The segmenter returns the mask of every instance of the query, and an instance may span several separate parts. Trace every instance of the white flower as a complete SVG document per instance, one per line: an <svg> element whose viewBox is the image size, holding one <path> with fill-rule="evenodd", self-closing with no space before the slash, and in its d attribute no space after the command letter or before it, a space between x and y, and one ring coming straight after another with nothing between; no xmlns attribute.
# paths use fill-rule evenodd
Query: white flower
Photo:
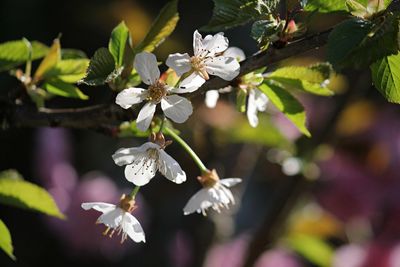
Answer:
<svg viewBox="0 0 400 267"><path fill-rule="evenodd" d="M125 176L127 180L138 186L142 186L148 183L155 175L158 169L167 179L178 184L183 183L186 179L186 173L181 168L179 164L169 155L164 150L165 146L150 142L147 142L139 147L126 148L122 148L116 151L112 156L116 164L120 166L126 165L125 170Z"/></svg>
<svg viewBox="0 0 400 267"><path fill-rule="evenodd" d="M269 100L267 96L258 89L257 88L249 89L247 106L246 110L247 116L249 123L252 127L257 127L259 121L258 118L257 114L259 111L262 112L266 110Z"/></svg>
<svg viewBox="0 0 400 267"><path fill-rule="evenodd" d="M207 80L209 79L209 74L217 76L225 80L232 81L239 73L240 69L240 65L235 58L221 54L228 48L228 39L221 33L214 35L208 35L203 39L200 33L196 30L193 36L193 40L194 56L190 57L187 53L183 54L177 53L169 55L166 65L175 70L178 76L182 76L184 73L193 72L186 78L188 83L190 80L190 85L199 87ZM187 85L181 83L181 87Z"/></svg>
<svg viewBox="0 0 400 267"><path fill-rule="evenodd" d="M230 92L232 87L228 85L228 87L217 90L209 90L206 92L205 99L205 103L208 108L215 108L216 105L219 98L219 94L221 93ZM230 47L223 52L223 56L228 57L234 58L239 62L243 61L246 57L242 49L241 49L237 47Z"/></svg>
<svg viewBox="0 0 400 267"><path fill-rule="evenodd" d="M126 240L128 235L134 242L145 242L145 235L143 230L138 220L134 216L130 214L136 207L132 198L123 195L120 202L119 206L107 203L101 202L96 202L82 203L81 207L85 210L93 209L102 213L102 215L97 219L96 223L99 224L101 223L107 226L107 228L103 233L103 235L109 235L111 238L115 232L119 235L122 233L121 238L121 244Z"/></svg>
<svg viewBox="0 0 400 267"><path fill-rule="evenodd" d="M215 170L213 170L198 178L202 184L204 188L200 190L194 195L190 199L186 205L183 210L185 215L187 215L196 212L201 213L206 217L206 211L209 207L220 213L220 209L224 207L228 209L230 203L235 204L234 198L229 188L243 181L239 178L228 178L220 180Z"/></svg>
<svg viewBox="0 0 400 267"><path fill-rule="evenodd" d="M134 65L143 82L149 86L147 90L142 88L128 88L121 91L116 98L116 103L123 108L127 109L134 105L146 100L147 102L140 111L136 120L138 128L143 131L147 130L151 122L155 112L157 103L161 103L161 108L166 116L175 122L182 123L186 121L193 111L190 101L173 93L184 93L191 92L199 88L191 84L191 80L184 79L181 84L180 88L174 88L167 85L162 81L160 79L160 72L158 68L156 58L152 53L142 52L137 54L134 61Z"/></svg>

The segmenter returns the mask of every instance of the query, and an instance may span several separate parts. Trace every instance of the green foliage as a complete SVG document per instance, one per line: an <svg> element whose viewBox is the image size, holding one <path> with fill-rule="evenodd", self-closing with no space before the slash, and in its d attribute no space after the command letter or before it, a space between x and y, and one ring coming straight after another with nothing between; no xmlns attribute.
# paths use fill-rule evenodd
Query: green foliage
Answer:
<svg viewBox="0 0 400 267"><path fill-rule="evenodd" d="M16 260L15 256L13 254L13 248L11 236L9 231L7 227L1 219L0 220L0 247L8 256L14 260Z"/></svg>
<svg viewBox="0 0 400 267"><path fill-rule="evenodd" d="M306 114L302 105L295 97L285 90L276 85L270 80L266 80L258 87L269 99L275 106L279 110L304 134L310 138L311 135L306 126Z"/></svg>
<svg viewBox="0 0 400 267"><path fill-rule="evenodd" d="M288 237L286 241L292 249L317 266L323 267L327 267L331 266L333 254L333 248L321 239L315 236L308 235L302 234L293 234Z"/></svg>
<svg viewBox="0 0 400 267"><path fill-rule="evenodd" d="M333 95L333 92L327 88L325 84L329 79L331 75L332 71L332 67L328 64L319 64L310 67L292 66L280 68L269 74L265 79L273 81L274 84L279 86L287 90L298 90L318 95L327 96Z"/></svg>
<svg viewBox="0 0 400 267"><path fill-rule="evenodd" d="M10 41L5 43L0 44L0 72L10 70L15 67L22 64L28 60L29 54L29 48L23 40L18 40L14 41ZM43 44L36 41L31 42L32 50L32 61L43 57L48 53L49 48Z"/></svg>
<svg viewBox="0 0 400 267"><path fill-rule="evenodd" d="M346 5L344 0L339 0L341 1L335 0L308 0L306 5L305 8L306 11L313 11L318 10L318 12L325 13L341 11L345 11L347 10Z"/></svg>
<svg viewBox="0 0 400 267"><path fill-rule="evenodd" d="M130 46L130 34L128 29L124 22L121 22L117 27L113 29L109 43L108 48L114 59L117 68L121 67L126 64L132 64L133 57L133 53Z"/></svg>
<svg viewBox="0 0 400 267"><path fill-rule="evenodd" d="M81 92L79 88L78 88L72 84L62 81L64 80L56 79L51 79L43 83L42 88L46 90L48 92L54 95L63 96L61 97L78 98L84 100L88 100L88 96Z"/></svg>
<svg viewBox="0 0 400 267"><path fill-rule="evenodd" d="M370 18L377 14L378 14L385 10L390 3L392 1L376 0L371 0L365 3L364 4L365 1L350 0L346 0L346 5L350 13L354 16L364 18Z"/></svg>
<svg viewBox="0 0 400 267"><path fill-rule="evenodd" d="M389 102L397 103L400 104L400 53L395 54L384 58L378 61L371 65L372 79L376 87Z"/></svg>
<svg viewBox="0 0 400 267"><path fill-rule="evenodd" d="M76 49L63 49L65 48L61 49L61 57L63 60L68 59L87 59L87 55L83 51Z"/></svg>
<svg viewBox="0 0 400 267"><path fill-rule="evenodd" d="M249 22L268 18L268 14L274 13L279 3L279 0L213 0L215 5L212 18L206 26L202 27L202 30L207 31L216 31L228 29L237 26L245 24Z"/></svg>
<svg viewBox="0 0 400 267"><path fill-rule="evenodd" d="M179 14L177 8L178 0L173 0L166 4L161 11L153 23L149 31L143 40L136 46L135 51L137 53L143 51L151 52L163 42L174 30L176 26L179 19Z"/></svg>
<svg viewBox="0 0 400 267"><path fill-rule="evenodd" d="M87 69L86 76L79 82L89 85L94 86L101 85L112 80L114 76L112 75L115 69L115 62L113 56L107 48L101 48L96 51L94 55L90 60L89 66Z"/></svg>
<svg viewBox="0 0 400 267"><path fill-rule="evenodd" d="M267 20L260 20L253 23L251 31L251 37L256 40L259 45L262 49L266 49L268 47L269 43L277 41L279 38L279 33L281 33L284 29L285 25L285 21L283 20L282 19L279 23L275 18L271 18Z"/></svg>
<svg viewBox="0 0 400 267"><path fill-rule="evenodd" d="M235 123L229 128L223 129L220 136L220 132L217 132L217 138L221 138L221 142L227 141L239 143L247 143L263 145L271 147L279 147L289 149L290 143L279 131L273 124L269 115L260 113L258 115L259 119L259 123L257 127L251 127L248 122L245 118L235 120Z"/></svg>
<svg viewBox="0 0 400 267"><path fill-rule="evenodd" d="M307 5L306 3L305 10L308 11L313 11L318 10L318 12L325 13L344 11L352 10L355 6L367 6L369 1L368 0L307 0ZM385 8L393 1L391 0L383 0L383 3L384 8ZM382 0L377 0L375 1L370 1L371 2L375 2L377 3L382 1Z"/></svg>
<svg viewBox="0 0 400 267"><path fill-rule="evenodd" d="M380 19L375 22L356 18L345 21L336 26L329 36L327 56L329 61L337 69L348 67L352 67L356 68L367 67L372 63L388 55L395 54L398 49L398 31L399 27L398 16L391 15L384 18Z"/></svg>
<svg viewBox="0 0 400 267"><path fill-rule="evenodd" d="M50 50L45 57L41 62L34 75L34 80L37 81L41 80L46 73L50 70L57 65L57 64L61 59L61 47L59 39L58 38L54 40L53 44L50 49Z"/></svg>
<svg viewBox="0 0 400 267"><path fill-rule="evenodd" d="M19 174L16 171L10 170L8 171L4 171L0 173L0 203L13 206L20 208L33 210L52 216L60 218L64 218L64 216L59 210L50 194L42 188L36 185L29 182L23 180Z"/></svg>
<svg viewBox="0 0 400 267"><path fill-rule="evenodd" d="M82 79L85 75L89 64L89 60L84 58L78 59L68 59L59 61L55 66L47 71L44 75L44 79L54 78L54 77L67 83L73 83L77 82Z"/></svg>

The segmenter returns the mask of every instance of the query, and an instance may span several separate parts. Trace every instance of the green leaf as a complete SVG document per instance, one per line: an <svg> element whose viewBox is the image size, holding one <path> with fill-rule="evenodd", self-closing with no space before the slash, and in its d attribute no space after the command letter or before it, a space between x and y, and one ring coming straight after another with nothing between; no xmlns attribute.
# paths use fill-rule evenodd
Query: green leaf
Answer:
<svg viewBox="0 0 400 267"><path fill-rule="evenodd" d="M177 8L178 0L174 0L169 2L164 6L155 20L152 25L149 31L143 40L137 45L135 49L134 49L136 53L143 51L151 52L163 42L174 30L176 26L179 19L179 14Z"/></svg>
<svg viewBox="0 0 400 267"><path fill-rule="evenodd" d="M277 83L282 87L286 89L293 90L298 90L318 95L327 96L333 95L333 92L327 88L325 84L329 81L330 75L331 77L332 67L328 64L321 64L310 67L292 66L280 68L269 74L266 79L271 80Z"/></svg>
<svg viewBox="0 0 400 267"><path fill-rule="evenodd" d="M20 208L33 210L39 212L52 216L60 218L64 218L64 216L59 210L53 199L49 193L44 189L32 183L26 181L20 178L14 178L21 176L15 171L5 171L0 173L0 203L13 206Z"/></svg>
<svg viewBox="0 0 400 267"><path fill-rule="evenodd" d="M276 107L280 111L304 134L309 137L312 136L306 126L306 114L302 105L298 100L289 93L283 89L271 83L272 82L267 80L258 87L269 99Z"/></svg>
<svg viewBox="0 0 400 267"><path fill-rule="evenodd" d="M68 83L74 83L80 80L85 77L87 69L89 65L89 59L65 59L67 60L62 60L58 62L56 66L55 66L46 73L43 78L47 79L56 77L58 79Z"/></svg>
<svg viewBox="0 0 400 267"><path fill-rule="evenodd" d="M12 41L0 44L0 72L9 70L27 61L29 52L27 46L24 41L20 40ZM36 41L31 41L32 49L32 61L43 57L48 53L49 48L43 44Z"/></svg>
<svg viewBox="0 0 400 267"><path fill-rule="evenodd" d="M397 103L400 104L400 53L389 56L382 59L378 61L371 65L372 79L376 87L389 102Z"/></svg>
<svg viewBox="0 0 400 267"><path fill-rule="evenodd" d="M76 49L62 49L61 52L61 57L63 60L68 59L87 59L87 57L86 53L80 50Z"/></svg>
<svg viewBox="0 0 400 267"><path fill-rule="evenodd" d="M115 68L115 62L113 57L109 50L105 48L101 48L96 51L94 55L90 60L89 66L87 69L86 76L79 82L89 85L94 86L101 85L109 81L109 77L113 72Z"/></svg>
<svg viewBox="0 0 400 267"><path fill-rule="evenodd" d="M81 93L80 89L73 85L74 84L67 83L61 80L55 79L51 79L42 84L42 88L46 90L48 92L52 94L64 97L73 98L78 98L83 100L87 100L89 97L82 92Z"/></svg>
<svg viewBox="0 0 400 267"><path fill-rule="evenodd" d="M398 49L398 43L397 41L399 24L397 16L389 15L385 20L381 20L377 23L357 18L347 20L341 23L334 28L329 37L327 49L327 53L328 61L337 69L348 67L360 68L369 66L372 63L385 56L397 53Z"/></svg>
<svg viewBox="0 0 400 267"><path fill-rule="evenodd" d="M272 18L269 20L260 20L253 23L251 31L251 37L255 40L256 40L259 45L262 49L266 49L270 43L279 40L279 33L281 33L284 29L286 23L282 19L279 23L276 19Z"/></svg>
<svg viewBox="0 0 400 267"><path fill-rule="evenodd" d="M43 60L41 62L34 75L34 80L37 81L41 80L42 78L46 73L48 71L54 67L61 59L61 49L60 42L58 38L56 38L53 42L53 44L50 49L50 50Z"/></svg>
<svg viewBox="0 0 400 267"><path fill-rule="evenodd" d="M358 1L354 0L346 0L346 6L352 15L355 16L363 18L368 16L368 14L367 7L359 3Z"/></svg>
<svg viewBox="0 0 400 267"><path fill-rule="evenodd" d="M347 11L346 5L344 0L308 0L305 9L307 11L313 11L317 10L322 13L336 12L339 11Z"/></svg>
<svg viewBox="0 0 400 267"><path fill-rule="evenodd" d="M13 254L13 247L12 242L11 235L7 227L1 219L0 220L0 247L11 259L16 260L15 256Z"/></svg>
<svg viewBox="0 0 400 267"><path fill-rule="evenodd" d="M224 30L245 24L251 21L257 21L255 20L265 19L267 15L273 13L276 9L279 3L279 0L213 0L215 5L212 17L207 26L202 27L202 30L207 31L215 31Z"/></svg>
<svg viewBox="0 0 400 267"><path fill-rule="evenodd" d="M331 266L334 251L333 248L321 239L317 237L309 235L301 234L293 234L288 237L286 241L291 248L298 253L315 265L323 267L327 267Z"/></svg>
<svg viewBox="0 0 400 267"><path fill-rule="evenodd" d="M114 59L117 68L123 66L125 60L124 60L126 52L125 50L127 50L131 49L129 43L130 35L129 30L124 22L122 21L118 26L114 28L111 34L111 39L110 37L108 48Z"/></svg>

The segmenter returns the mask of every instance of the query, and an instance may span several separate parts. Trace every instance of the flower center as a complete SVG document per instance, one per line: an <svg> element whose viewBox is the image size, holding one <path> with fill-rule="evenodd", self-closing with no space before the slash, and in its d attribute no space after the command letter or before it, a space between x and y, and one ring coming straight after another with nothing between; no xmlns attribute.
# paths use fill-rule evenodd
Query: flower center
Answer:
<svg viewBox="0 0 400 267"><path fill-rule="evenodd" d="M138 207L135 204L135 200L131 197L124 194L121 197L119 205L120 208L126 212L128 212L130 213Z"/></svg>
<svg viewBox="0 0 400 267"><path fill-rule="evenodd" d="M160 146L161 149L165 149L166 147L172 143L172 140L165 140L165 138L162 132L159 132L155 133L153 131L149 137L149 141L156 144Z"/></svg>
<svg viewBox="0 0 400 267"><path fill-rule="evenodd" d="M193 56L190 58L190 62L192 66L192 69L200 74L200 76L206 80L210 79L209 78L209 76L206 70L205 66L203 62L203 58L195 56Z"/></svg>
<svg viewBox="0 0 400 267"><path fill-rule="evenodd" d="M149 159L153 159L156 160L158 159L158 153L157 149L153 148L151 148L147 150L147 155Z"/></svg>
<svg viewBox="0 0 400 267"><path fill-rule="evenodd" d="M219 177L215 169L212 170L207 172L202 175L197 177L197 178L202 185L204 187L208 188L212 187L220 181Z"/></svg>
<svg viewBox="0 0 400 267"><path fill-rule="evenodd" d="M158 103L162 100L161 99L167 95L167 90L164 82L160 81L157 81L156 83L149 86L148 88L149 98L152 102L157 103Z"/></svg>

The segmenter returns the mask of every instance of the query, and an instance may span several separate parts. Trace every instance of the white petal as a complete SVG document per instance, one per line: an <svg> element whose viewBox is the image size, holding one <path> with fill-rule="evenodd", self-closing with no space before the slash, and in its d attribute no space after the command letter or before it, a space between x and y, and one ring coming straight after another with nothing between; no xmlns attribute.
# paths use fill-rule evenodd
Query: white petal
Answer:
<svg viewBox="0 0 400 267"><path fill-rule="evenodd" d="M166 61L166 65L174 70L177 74L179 76L183 75L185 73L190 71L191 69L190 56L186 53L184 54L177 53L169 55Z"/></svg>
<svg viewBox="0 0 400 267"><path fill-rule="evenodd" d="M108 212L103 214L97 219L97 223L102 223L109 227L113 228L117 228L121 223L122 219L122 216L125 212L121 209L119 207Z"/></svg>
<svg viewBox="0 0 400 267"><path fill-rule="evenodd" d="M193 35L193 44L194 54L195 56L200 55L203 50L203 43L202 45L203 40L201 35L196 29Z"/></svg>
<svg viewBox="0 0 400 267"><path fill-rule="evenodd" d="M235 204L235 202L232 192L227 188L223 186L220 186L220 190L224 193L228 200L229 201L223 204L229 205L228 204L230 203Z"/></svg>
<svg viewBox="0 0 400 267"><path fill-rule="evenodd" d="M240 65L236 59L229 57L220 56L213 58L209 58L205 61L206 69L209 74L217 76L225 80L230 81L234 79L239 74L240 70Z"/></svg>
<svg viewBox="0 0 400 267"><path fill-rule="evenodd" d="M241 178L227 178L225 179L221 179L219 182L223 185L227 187L231 187L243 181L242 180Z"/></svg>
<svg viewBox="0 0 400 267"><path fill-rule="evenodd" d="M191 105L190 101L185 98L175 95L165 96L161 101L161 107L164 112L165 115L172 120L177 123L181 123L185 122L192 113L193 111L192 105Z"/></svg>
<svg viewBox="0 0 400 267"><path fill-rule="evenodd" d="M231 57L236 59L239 63L240 62L246 59L246 57L242 49L241 49L237 47L229 47L223 54L223 56L227 57Z"/></svg>
<svg viewBox="0 0 400 267"><path fill-rule="evenodd" d="M159 146L155 144L150 142L146 142L139 147L126 148L122 148L116 151L112 156L113 159L115 163L119 166L130 164L136 159L139 157L143 156L149 148L157 147L158 148Z"/></svg>
<svg viewBox="0 0 400 267"><path fill-rule="evenodd" d="M208 53L211 56L215 55L215 54L224 52L228 47L229 46L229 42L222 32L221 32L214 35L208 35L204 38L203 43L203 47Z"/></svg>
<svg viewBox="0 0 400 267"><path fill-rule="evenodd" d="M194 72L191 74L186 78L179 84L179 88L175 88L171 89L171 93L179 93L177 94L184 93L188 93L196 91L196 90L202 86L205 82L204 78L203 78L196 72Z"/></svg>
<svg viewBox="0 0 400 267"><path fill-rule="evenodd" d="M157 169L157 159L151 158L150 158L146 155L137 159L132 163L134 164L127 165L125 168L125 176L127 180L138 186L142 186L146 184L155 176Z"/></svg>
<svg viewBox="0 0 400 267"><path fill-rule="evenodd" d="M175 183L180 184L186 181L186 174L181 168L177 161L174 159L163 150L159 150L159 170L164 176L170 180Z"/></svg>
<svg viewBox="0 0 400 267"><path fill-rule="evenodd" d="M116 206L112 204L101 202L89 202L87 203L82 203L81 206L84 210L94 209L95 210L104 213L108 212L114 209L115 209Z"/></svg>
<svg viewBox="0 0 400 267"><path fill-rule="evenodd" d="M137 104L141 102L145 99L146 99L148 95L147 90L140 88L128 88L123 90L119 93L118 94L116 98L116 104L120 105L122 108L127 109L131 107L132 105Z"/></svg>
<svg viewBox="0 0 400 267"><path fill-rule="evenodd" d="M255 97L255 90L250 90L248 100L246 111L248 120L250 125L253 127L257 127L259 121L258 118L257 114L258 112Z"/></svg>
<svg viewBox="0 0 400 267"><path fill-rule="evenodd" d="M208 189L204 188L203 188L193 195L185 206L183 210L184 211L184 215L187 215L196 212L200 212L202 209L206 209L212 206L213 204L210 200L212 199L208 193Z"/></svg>
<svg viewBox="0 0 400 267"><path fill-rule="evenodd" d="M255 103L258 110L261 111L265 111L267 107L267 105L269 101L268 97L258 89L254 89L251 91L255 91L255 96L254 94L255 99Z"/></svg>
<svg viewBox="0 0 400 267"><path fill-rule="evenodd" d="M216 105L219 97L219 93L218 90L210 90L206 92L205 99L205 103L208 108L215 108Z"/></svg>
<svg viewBox="0 0 400 267"><path fill-rule="evenodd" d="M146 131L148 128L151 122L155 112L156 108L156 104L152 103L153 102L149 102L145 104L140 111L136 120L137 126L137 128L141 130L142 131Z"/></svg>
<svg viewBox="0 0 400 267"><path fill-rule="evenodd" d="M137 219L132 215L128 213L125 213L121 225L123 232L127 234L134 242L145 242L145 235L142 227Z"/></svg>
<svg viewBox="0 0 400 267"><path fill-rule="evenodd" d="M226 205L230 203L230 197L226 193L223 186L219 186L217 187L215 186L209 189L209 193L212 197L214 204L224 204Z"/></svg>
<svg viewBox="0 0 400 267"><path fill-rule="evenodd" d="M134 62L134 66L136 70L139 74L143 82L148 85L153 84L160 78L160 72L158 68L157 61L157 60L154 54L146 52L141 52L135 56Z"/></svg>

